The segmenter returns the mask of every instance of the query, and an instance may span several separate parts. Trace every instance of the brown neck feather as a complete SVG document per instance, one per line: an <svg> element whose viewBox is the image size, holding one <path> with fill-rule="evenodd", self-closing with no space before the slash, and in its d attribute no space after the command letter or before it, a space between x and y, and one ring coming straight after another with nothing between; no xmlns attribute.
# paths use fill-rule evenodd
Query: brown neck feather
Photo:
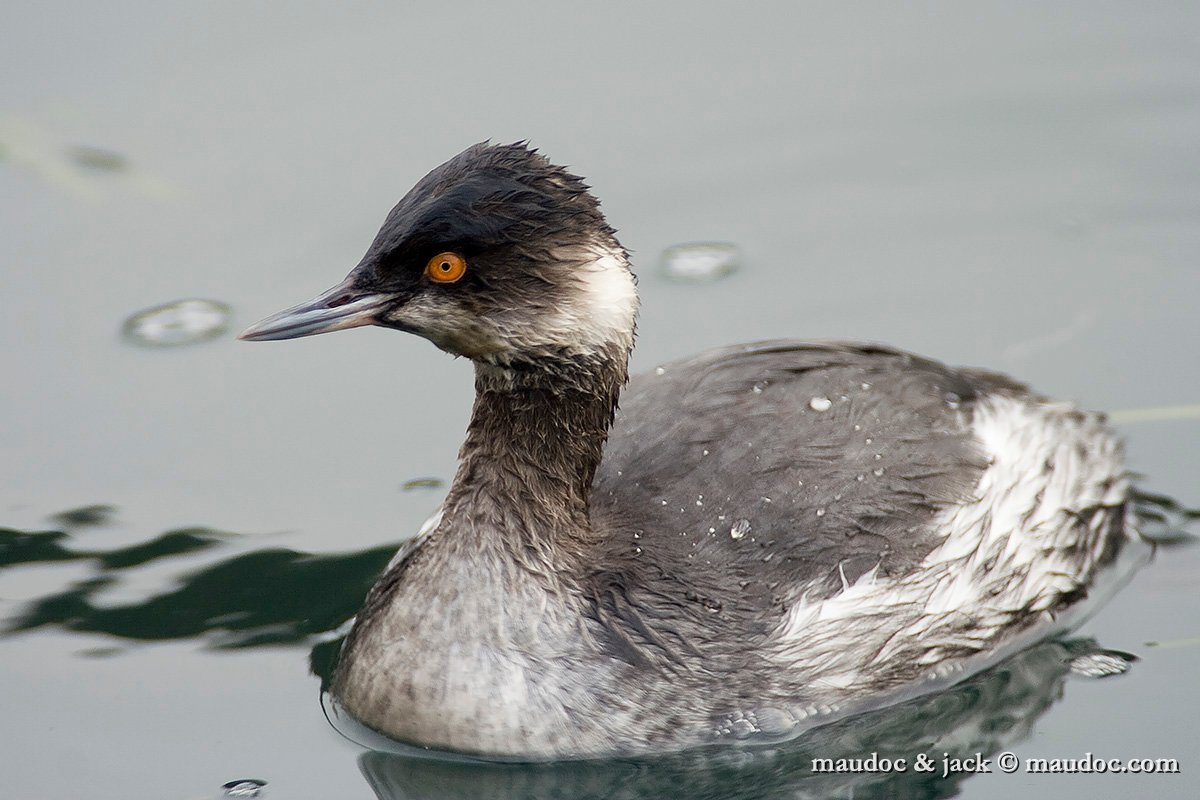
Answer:
<svg viewBox="0 0 1200 800"><path fill-rule="evenodd" d="M534 369L500 368L478 363L476 371L476 400L460 458L460 465L446 502L446 515L456 530L472 529L489 538L500 537L520 559L532 558L544 564L547 557L574 550L563 537L587 540L592 534L588 512L593 478L598 467L622 386L627 379L625 351L601 357L577 358Z"/></svg>

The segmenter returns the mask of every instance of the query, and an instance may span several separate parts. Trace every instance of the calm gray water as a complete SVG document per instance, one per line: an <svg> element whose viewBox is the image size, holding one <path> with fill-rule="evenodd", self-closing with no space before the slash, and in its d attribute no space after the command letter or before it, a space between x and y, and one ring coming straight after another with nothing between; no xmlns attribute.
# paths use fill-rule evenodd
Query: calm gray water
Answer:
<svg viewBox="0 0 1200 800"><path fill-rule="evenodd" d="M183 349L138 349L119 338L123 320L143 308L185 297L213 298L234 309L234 329L328 287L356 263L389 207L423 173L474 141L526 139L589 177L639 267L643 304L635 370L714 345L780 336L881 340L948 361L1004 369L1050 394L1106 410L1194 406L1121 426L1144 487L1195 506L1200 499L1200 325L1200 8L1193 3L780 5L702 10L687 4L409 6L83 4L10 8L0 34L0 471L0 526L14 530L0 574L0 620L25 630L0 638L0 766L6 798L216 797L226 780L264 778L271 798L423 796L629 796L684 785L719 796L849 796L854 787L804 783L795 753L762 767L714 761L641 770L566 768L531 773L383 762L341 738L324 720L308 658L314 635L346 617L392 545L413 533L439 500L439 489L399 489L410 478L449 477L471 399L470 368L414 338L373 328L278 345L246 345L227 336ZM1142 657L1126 677L1088 682L1018 664L1038 690L996 701L1010 710L1003 747L1025 757L1178 758L1182 775L986 775L904 785L903 797L1194 797L1200 757L1194 722L1200 706L1200 547L1167 549L1080 633ZM743 269L711 285L670 284L656 274L661 250L694 239L738 242ZM925 729L893 719L857 736L865 744ZM51 516L92 503L113 506L94 526ZM933 728L906 746L939 754L953 745Z"/></svg>

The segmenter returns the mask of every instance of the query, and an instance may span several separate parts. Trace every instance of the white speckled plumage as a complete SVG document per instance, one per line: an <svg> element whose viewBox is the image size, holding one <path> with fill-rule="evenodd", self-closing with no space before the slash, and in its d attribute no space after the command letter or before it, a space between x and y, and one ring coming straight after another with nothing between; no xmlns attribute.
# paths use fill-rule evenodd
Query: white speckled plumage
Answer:
<svg viewBox="0 0 1200 800"><path fill-rule="evenodd" d="M1104 526L1115 522L1109 514L1083 521L1095 509L1120 508L1128 490L1119 442L1097 414L1083 414L1071 406L1030 397L994 395L979 403L969 427L988 461L971 497L940 510L929 526L945 534L941 541L907 577L882 582L871 569L834 597L807 601L803 587L779 630L782 667L819 664L818 683L852 695L878 680L871 667L899 661L928 666L946 661L948 653L980 653L1002 645L1018 616L1035 624L1039 612L1051 612L1073 593L1087 589L1114 544ZM1131 520L1118 520L1125 538L1137 537Z"/></svg>

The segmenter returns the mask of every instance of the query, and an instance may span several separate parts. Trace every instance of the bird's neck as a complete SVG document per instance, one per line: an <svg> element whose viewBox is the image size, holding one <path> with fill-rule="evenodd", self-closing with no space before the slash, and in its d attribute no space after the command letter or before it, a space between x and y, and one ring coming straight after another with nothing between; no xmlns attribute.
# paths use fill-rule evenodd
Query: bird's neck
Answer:
<svg viewBox="0 0 1200 800"><path fill-rule="evenodd" d="M549 537L590 535L589 505L592 483L614 415L620 391L627 378L627 349L615 346L602 354L526 369L501 368L479 363L476 368L476 398L469 427L460 455L460 465L446 502L447 517L458 519L455 528L471 527L481 536L506 538L520 550L549 543Z"/></svg>

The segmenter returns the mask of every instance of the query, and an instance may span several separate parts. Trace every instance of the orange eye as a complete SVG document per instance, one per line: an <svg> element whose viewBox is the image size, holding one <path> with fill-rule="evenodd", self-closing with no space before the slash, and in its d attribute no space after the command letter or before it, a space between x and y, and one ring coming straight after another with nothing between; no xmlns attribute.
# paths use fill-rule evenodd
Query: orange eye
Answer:
<svg viewBox="0 0 1200 800"><path fill-rule="evenodd" d="M425 271L426 275L432 280L439 283L454 283L461 279L465 273L467 268L466 260L461 256L452 252L443 252L433 257L427 264Z"/></svg>

